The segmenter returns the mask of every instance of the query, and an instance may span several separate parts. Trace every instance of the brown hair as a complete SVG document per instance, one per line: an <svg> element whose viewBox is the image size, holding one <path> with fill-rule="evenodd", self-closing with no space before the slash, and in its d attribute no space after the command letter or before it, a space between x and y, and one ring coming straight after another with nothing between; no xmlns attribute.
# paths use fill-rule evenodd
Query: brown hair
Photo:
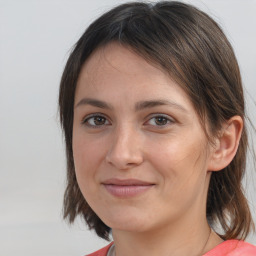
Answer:
<svg viewBox="0 0 256 256"><path fill-rule="evenodd" d="M123 4L116 7L104 14L91 24L77 42L68 60L62 76L59 95L60 120L64 131L66 145L67 165L67 186L64 197L64 217L72 223L78 214L83 217L90 229L94 229L100 237L108 239L110 230L93 211L87 203L78 186L75 173L72 148L72 134L74 97L77 81L82 65L95 50L111 42L116 41L132 49L138 54L150 62L159 65L173 77L186 92L199 116L203 127L209 140L216 135L225 121L236 115L241 116L244 120L244 97L239 68L232 47L220 27L205 13L190 5L173 1L163 1L155 4L136 2ZM245 171L247 150L248 144L246 127L244 127L237 153L231 163L221 171L212 173L207 200L207 218L211 225L220 224L224 231L223 238L228 239L236 238L245 239L253 225L251 214L243 190L241 182ZM206 131L206 123L210 126L210 135Z"/></svg>

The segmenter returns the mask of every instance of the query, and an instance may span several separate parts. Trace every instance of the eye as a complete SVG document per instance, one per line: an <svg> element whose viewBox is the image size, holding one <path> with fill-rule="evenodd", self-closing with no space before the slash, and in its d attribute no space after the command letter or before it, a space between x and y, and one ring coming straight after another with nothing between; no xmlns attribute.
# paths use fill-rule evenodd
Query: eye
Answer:
<svg viewBox="0 0 256 256"><path fill-rule="evenodd" d="M90 127L95 127L93 128L101 127L107 125L111 124L110 123L107 119L107 118L101 115L91 115L87 117L81 122L84 124Z"/></svg>
<svg viewBox="0 0 256 256"><path fill-rule="evenodd" d="M149 119L150 120L146 123L153 126L165 126L174 122L172 119L166 116L162 115L159 115L155 116Z"/></svg>

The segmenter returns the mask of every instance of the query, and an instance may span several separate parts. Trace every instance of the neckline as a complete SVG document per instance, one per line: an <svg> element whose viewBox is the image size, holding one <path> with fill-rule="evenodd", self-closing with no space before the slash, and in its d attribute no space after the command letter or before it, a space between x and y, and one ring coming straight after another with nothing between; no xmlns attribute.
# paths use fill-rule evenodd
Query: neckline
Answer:
<svg viewBox="0 0 256 256"><path fill-rule="evenodd" d="M222 242L209 251L202 255L203 256L214 256L215 253L220 251L221 249L222 253L223 253L230 251L230 249L236 247L240 241L240 240L233 239L231 240L226 240ZM113 241L112 243L111 243L106 256L114 256L113 252L114 252L115 245Z"/></svg>
<svg viewBox="0 0 256 256"><path fill-rule="evenodd" d="M115 245L113 241L110 245L109 250L108 248L107 255L105 256L114 256L114 251Z"/></svg>

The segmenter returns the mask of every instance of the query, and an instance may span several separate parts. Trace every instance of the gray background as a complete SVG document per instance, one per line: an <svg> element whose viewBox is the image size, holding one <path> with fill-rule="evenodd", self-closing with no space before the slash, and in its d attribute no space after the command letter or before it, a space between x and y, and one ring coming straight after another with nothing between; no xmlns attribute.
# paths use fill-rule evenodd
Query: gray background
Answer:
<svg viewBox="0 0 256 256"><path fill-rule="evenodd" d="M62 198L65 182L65 165L64 148L58 121L57 108L58 86L61 74L70 49L90 22L94 20L100 14L114 5L125 1L105 0L68 0L39 1L19 0L0 0L0 175L0 255L10 256L15 255L23 256L42 255L52 256L77 255L84 255L108 243L89 232L79 220L71 229L61 218ZM185 1L192 3L208 13L219 22L227 34L235 50L241 68L243 80L247 91L248 108L252 119L255 126L255 106L252 101L256 99L256 0L210 0L192 1ZM245 184L255 219L255 197L251 181L256 176L248 171L249 182ZM256 234L247 239L256 245Z"/></svg>

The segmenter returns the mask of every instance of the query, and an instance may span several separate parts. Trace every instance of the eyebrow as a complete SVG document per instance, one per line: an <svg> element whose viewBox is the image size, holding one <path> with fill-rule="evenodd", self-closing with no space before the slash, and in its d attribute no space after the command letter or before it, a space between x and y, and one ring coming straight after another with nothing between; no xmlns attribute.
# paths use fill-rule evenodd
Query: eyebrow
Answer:
<svg viewBox="0 0 256 256"><path fill-rule="evenodd" d="M81 99L76 105L75 108L82 105L89 105L104 109L112 109L112 107L108 104L106 102L90 98L85 98Z"/></svg>
<svg viewBox="0 0 256 256"><path fill-rule="evenodd" d="M184 112L188 112L183 106L178 104L175 102L163 99L157 99L155 100L149 100L138 102L135 105L135 111L140 111L144 109L151 108L159 106L170 106L180 110ZM103 101L95 99L89 98L82 98L75 106L75 108L80 106L83 105L89 105L104 109L109 109L109 110L113 109L113 107L107 103Z"/></svg>
<svg viewBox="0 0 256 256"><path fill-rule="evenodd" d="M148 108L152 108L158 106L170 106L176 108L185 112L187 112L187 111L183 106L178 104L175 102L167 100L161 99L157 99L159 100L149 100L136 103L135 108L136 111L139 111Z"/></svg>

